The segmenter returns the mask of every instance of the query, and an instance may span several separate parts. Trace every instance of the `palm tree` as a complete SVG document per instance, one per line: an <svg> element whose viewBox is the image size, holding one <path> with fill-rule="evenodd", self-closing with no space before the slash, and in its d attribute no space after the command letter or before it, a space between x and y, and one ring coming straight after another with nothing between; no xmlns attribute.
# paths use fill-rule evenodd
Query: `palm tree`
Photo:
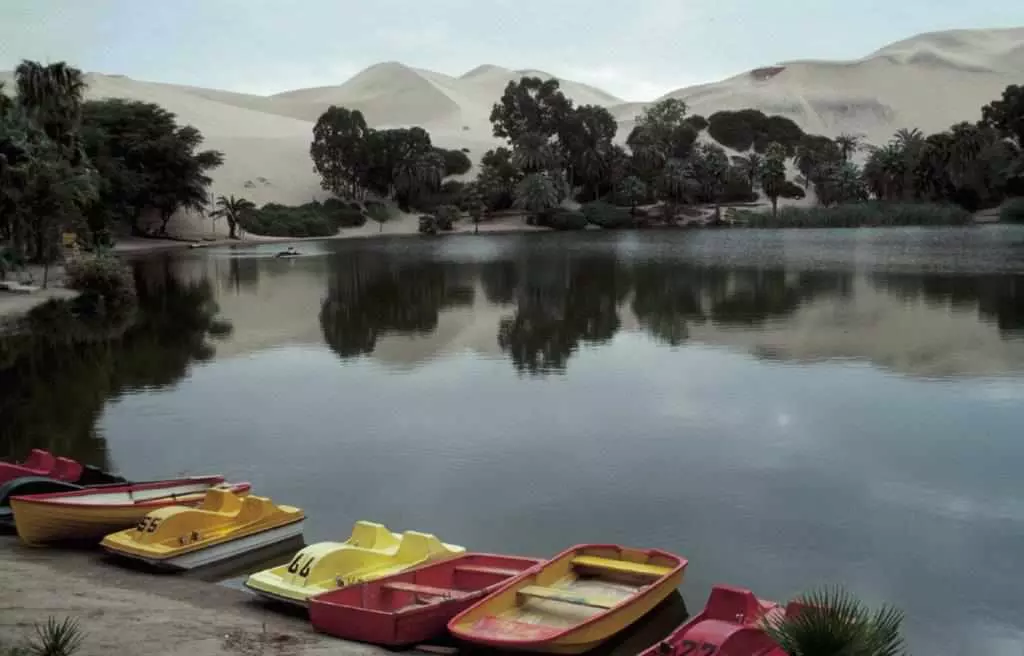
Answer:
<svg viewBox="0 0 1024 656"><path fill-rule="evenodd" d="M745 156L736 156L732 157L732 163L743 175L747 179L752 191L756 189L764 161L764 157L755 152L752 152Z"/></svg>
<svg viewBox="0 0 1024 656"><path fill-rule="evenodd" d="M853 153L861 149L863 142L863 136L854 134L843 133L834 139L844 162L849 160Z"/></svg>
<svg viewBox="0 0 1024 656"><path fill-rule="evenodd" d="M686 199L691 198L699 192L699 185L695 182L691 168L684 160L672 159L668 163L662 173L659 181L664 204L662 218L665 223L674 223L677 206Z"/></svg>
<svg viewBox="0 0 1024 656"><path fill-rule="evenodd" d="M517 186L515 190L515 206L531 214L527 222L532 225L536 223L537 215L556 206L559 201L558 189L549 176L542 173L533 173L526 176Z"/></svg>
<svg viewBox="0 0 1024 656"><path fill-rule="evenodd" d="M882 148L872 148L863 170L863 175L866 183L874 195L881 200L897 199L902 197L905 188L907 169L907 156L898 141L894 140Z"/></svg>
<svg viewBox="0 0 1024 656"><path fill-rule="evenodd" d="M54 141L65 150L75 147L73 136L80 124L81 110L86 84L82 72L61 62L44 66L37 62L24 60L15 68L15 83L17 91L17 102L34 122Z"/></svg>
<svg viewBox="0 0 1024 656"><path fill-rule="evenodd" d="M519 168L528 174L553 168L555 160L554 154L547 138L539 133L525 133L514 142L512 161Z"/></svg>
<svg viewBox="0 0 1024 656"><path fill-rule="evenodd" d="M705 197L711 199L715 206L715 216L716 222L721 220L721 194L729 172L729 160L724 149L717 145L704 143L700 145L695 152L690 169L695 180L700 186Z"/></svg>
<svg viewBox="0 0 1024 656"><path fill-rule="evenodd" d="M768 615L761 626L771 639L789 656L899 656L905 653L904 641L901 635L901 625L904 617L902 612L887 605L872 613L863 603L840 587L811 592L797 600L797 609L782 616Z"/></svg>
<svg viewBox="0 0 1024 656"><path fill-rule="evenodd" d="M254 204L250 201L244 198L237 198L233 195L226 197L222 195L216 199L216 210L210 213L212 219L223 217L229 222L229 239L237 239L236 228L245 214L256 209Z"/></svg>
<svg viewBox="0 0 1024 656"><path fill-rule="evenodd" d="M778 217L778 199L786 182L786 169L785 165L786 155L785 149L778 143L773 142L767 149L766 155L760 163L760 170L758 174L761 180L762 188L771 201L772 205L773 216Z"/></svg>

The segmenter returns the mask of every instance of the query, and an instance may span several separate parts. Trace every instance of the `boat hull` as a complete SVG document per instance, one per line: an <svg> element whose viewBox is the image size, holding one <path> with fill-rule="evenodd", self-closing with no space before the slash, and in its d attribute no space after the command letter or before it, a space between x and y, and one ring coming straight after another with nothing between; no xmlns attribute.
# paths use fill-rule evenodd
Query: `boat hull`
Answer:
<svg viewBox="0 0 1024 656"><path fill-rule="evenodd" d="M150 483L99 489L84 489L64 493L42 494L11 497L11 504L17 533L23 542L30 545L41 545L54 542L98 542L108 534L136 525L153 509L175 505L195 505L202 502L208 489L223 482L222 477L198 477L194 479ZM124 493L129 488L139 494L151 496L136 503L90 503L89 499L98 499ZM183 493L173 497L156 497L164 488L183 489ZM240 483L231 488L240 493L248 493L249 483Z"/></svg>
<svg viewBox="0 0 1024 656"><path fill-rule="evenodd" d="M540 564L538 559L473 553L431 563L371 582L350 586L315 596L309 602L310 620L316 630L339 638L392 647L399 647L425 642L443 635L450 619L522 573Z"/></svg>
<svg viewBox="0 0 1024 656"><path fill-rule="evenodd" d="M509 650L562 654L580 654L595 648L644 616L668 596L682 583L687 560L664 551L631 549L614 545L579 545L565 551L535 570L515 580L451 620L447 628L457 638L467 642Z"/></svg>
<svg viewBox="0 0 1024 656"><path fill-rule="evenodd" d="M294 522L212 545L189 553L164 558L152 557L120 550L104 545L106 551L119 557L142 562L157 568L175 571L191 570L215 564L301 536L304 529L304 519Z"/></svg>

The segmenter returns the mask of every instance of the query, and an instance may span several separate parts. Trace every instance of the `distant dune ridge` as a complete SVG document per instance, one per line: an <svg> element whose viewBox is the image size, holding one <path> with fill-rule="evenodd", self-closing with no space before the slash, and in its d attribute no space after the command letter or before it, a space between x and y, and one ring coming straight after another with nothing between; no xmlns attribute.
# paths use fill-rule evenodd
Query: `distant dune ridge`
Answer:
<svg viewBox="0 0 1024 656"><path fill-rule="evenodd" d="M492 136L488 115L508 82L524 76L555 77L545 72L481 65L457 77L386 61L369 67L340 85L296 90L265 96L135 80L123 76L89 73L88 98L120 97L158 103L204 133L207 147L224 151L226 163L214 172L213 193L243 195L259 205L269 202L295 204L325 197L309 156L313 122L331 104L361 110L372 127L420 125L429 130L436 146L468 149L475 160L500 142ZM892 44L856 61L798 61L770 64L718 82L679 89L663 96L683 99L695 113L707 116L719 110L750 108L790 117L806 131L834 136L842 132L863 133L870 142L883 143L899 128L916 127L928 132L945 129L957 121L980 119L980 107L998 97L1007 85L1024 82L1024 29L957 30L923 34ZM623 141L647 102L626 101L591 85L560 79L562 91L577 104L606 105L620 123L618 141ZM10 71L0 75L0 79L11 83Z"/></svg>

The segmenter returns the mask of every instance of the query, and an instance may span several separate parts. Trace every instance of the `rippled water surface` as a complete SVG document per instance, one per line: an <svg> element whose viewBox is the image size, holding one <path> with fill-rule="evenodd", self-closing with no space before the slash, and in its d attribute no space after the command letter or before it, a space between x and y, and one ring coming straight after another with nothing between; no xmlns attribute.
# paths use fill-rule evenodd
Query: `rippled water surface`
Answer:
<svg viewBox="0 0 1024 656"><path fill-rule="evenodd" d="M1021 654L1024 631L1020 570L1024 554L1024 231L994 227L960 230L746 231L463 237L301 243L302 258L274 259L278 246L244 246L156 255L135 261L143 307L137 324L111 345L10 355L0 377L3 451L20 456L32 445L50 446L138 478L216 471L252 481L256 492L307 510L307 541L343 538L356 518L431 532L472 549L546 556L579 542L618 542L671 549L691 559L683 594L692 609L701 607L712 582L729 582L781 601L818 583L843 582L870 601L889 600L908 612L907 631L915 653Z"/></svg>

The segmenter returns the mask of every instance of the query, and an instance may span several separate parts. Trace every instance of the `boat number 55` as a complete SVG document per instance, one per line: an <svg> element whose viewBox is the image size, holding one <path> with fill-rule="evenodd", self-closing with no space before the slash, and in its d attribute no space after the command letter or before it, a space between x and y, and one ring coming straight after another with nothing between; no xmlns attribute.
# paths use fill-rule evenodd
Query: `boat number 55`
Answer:
<svg viewBox="0 0 1024 656"><path fill-rule="evenodd" d="M710 643L704 643L700 644L694 641L688 640L682 641L682 650L679 656L711 656L717 652L718 646Z"/></svg>
<svg viewBox="0 0 1024 656"><path fill-rule="evenodd" d="M138 531L151 533L155 531L160 522L160 519L153 517L144 517L137 525L136 527Z"/></svg>
<svg viewBox="0 0 1024 656"><path fill-rule="evenodd" d="M290 574L295 574L297 571L299 576L305 578L310 574L311 567L315 559L315 556L308 559L300 571L300 562L302 557L302 553L296 555L294 559L290 563L287 570Z"/></svg>

